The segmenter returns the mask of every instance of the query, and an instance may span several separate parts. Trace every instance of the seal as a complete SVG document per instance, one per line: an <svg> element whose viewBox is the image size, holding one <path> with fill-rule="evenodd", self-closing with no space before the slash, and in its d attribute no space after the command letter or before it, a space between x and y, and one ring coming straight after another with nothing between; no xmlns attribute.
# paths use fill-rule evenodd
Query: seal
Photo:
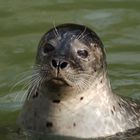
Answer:
<svg viewBox="0 0 140 140"><path fill-rule="evenodd" d="M140 127L140 105L133 101L126 99L115 94L112 91L107 73L107 69L105 49L104 50L103 44L95 32L88 28L82 25L72 24L63 24L49 30L48 32L43 35L39 44L34 68L32 78L28 93L20 118L20 125L27 131L38 132L50 135L69 136L83 138L93 138L110 136L120 132L124 132L128 130Z"/></svg>

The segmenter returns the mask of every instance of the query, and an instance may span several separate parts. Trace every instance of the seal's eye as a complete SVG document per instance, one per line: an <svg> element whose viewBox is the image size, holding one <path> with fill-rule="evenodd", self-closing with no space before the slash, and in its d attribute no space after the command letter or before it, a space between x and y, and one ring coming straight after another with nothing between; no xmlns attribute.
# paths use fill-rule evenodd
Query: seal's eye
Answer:
<svg viewBox="0 0 140 140"><path fill-rule="evenodd" d="M85 59L86 58L88 57L88 51L84 50L78 50L77 53L79 57L80 55L80 57Z"/></svg>
<svg viewBox="0 0 140 140"><path fill-rule="evenodd" d="M51 52L55 49L53 45L52 47L52 45L47 43L47 45L46 43L43 47L43 53L45 54Z"/></svg>

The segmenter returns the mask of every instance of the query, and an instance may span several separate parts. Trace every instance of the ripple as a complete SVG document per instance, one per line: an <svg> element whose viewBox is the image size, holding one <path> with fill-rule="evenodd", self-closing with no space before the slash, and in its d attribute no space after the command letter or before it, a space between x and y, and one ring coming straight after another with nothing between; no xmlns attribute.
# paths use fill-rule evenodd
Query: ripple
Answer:
<svg viewBox="0 0 140 140"><path fill-rule="evenodd" d="M112 53L107 55L107 60L109 64L115 63L113 64L117 63L124 64L134 64L132 65L136 64L140 64L140 59L139 61L140 57L140 56L138 52L137 53L135 52L130 53L132 52L121 52L117 53Z"/></svg>
<svg viewBox="0 0 140 140"><path fill-rule="evenodd" d="M12 110L11 111L20 109L22 107L23 103L25 100L25 98L21 103L21 98L24 93L25 92L18 91L17 92L11 93L6 95L2 97L0 97L0 110L10 110L8 111ZM17 99L15 99L15 96L17 96ZM18 97L17 95L18 93Z"/></svg>

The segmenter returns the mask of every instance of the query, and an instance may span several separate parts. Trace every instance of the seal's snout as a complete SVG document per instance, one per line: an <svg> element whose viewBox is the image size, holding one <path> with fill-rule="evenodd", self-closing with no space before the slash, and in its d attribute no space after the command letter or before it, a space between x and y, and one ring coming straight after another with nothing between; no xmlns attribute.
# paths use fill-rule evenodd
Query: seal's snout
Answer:
<svg viewBox="0 0 140 140"><path fill-rule="evenodd" d="M68 62L63 60L56 59L52 59L51 64L51 66L55 69L61 69L62 70L68 68Z"/></svg>

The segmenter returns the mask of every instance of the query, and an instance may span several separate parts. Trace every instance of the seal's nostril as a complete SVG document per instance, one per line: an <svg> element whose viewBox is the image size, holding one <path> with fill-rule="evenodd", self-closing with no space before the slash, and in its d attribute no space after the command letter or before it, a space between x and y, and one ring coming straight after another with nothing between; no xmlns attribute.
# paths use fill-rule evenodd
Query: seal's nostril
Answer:
<svg viewBox="0 0 140 140"><path fill-rule="evenodd" d="M56 59L53 59L52 61L52 65L54 68L58 68L63 69L67 67L68 65L69 64L65 61L60 61Z"/></svg>
<svg viewBox="0 0 140 140"><path fill-rule="evenodd" d="M52 66L55 68L57 68L58 65L56 60L53 59L52 62Z"/></svg>
<svg viewBox="0 0 140 140"><path fill-rule="evenodd" d="M63 69L67 67L68 63L67 62L63 62L60 64L60 68Z"/></svg>

